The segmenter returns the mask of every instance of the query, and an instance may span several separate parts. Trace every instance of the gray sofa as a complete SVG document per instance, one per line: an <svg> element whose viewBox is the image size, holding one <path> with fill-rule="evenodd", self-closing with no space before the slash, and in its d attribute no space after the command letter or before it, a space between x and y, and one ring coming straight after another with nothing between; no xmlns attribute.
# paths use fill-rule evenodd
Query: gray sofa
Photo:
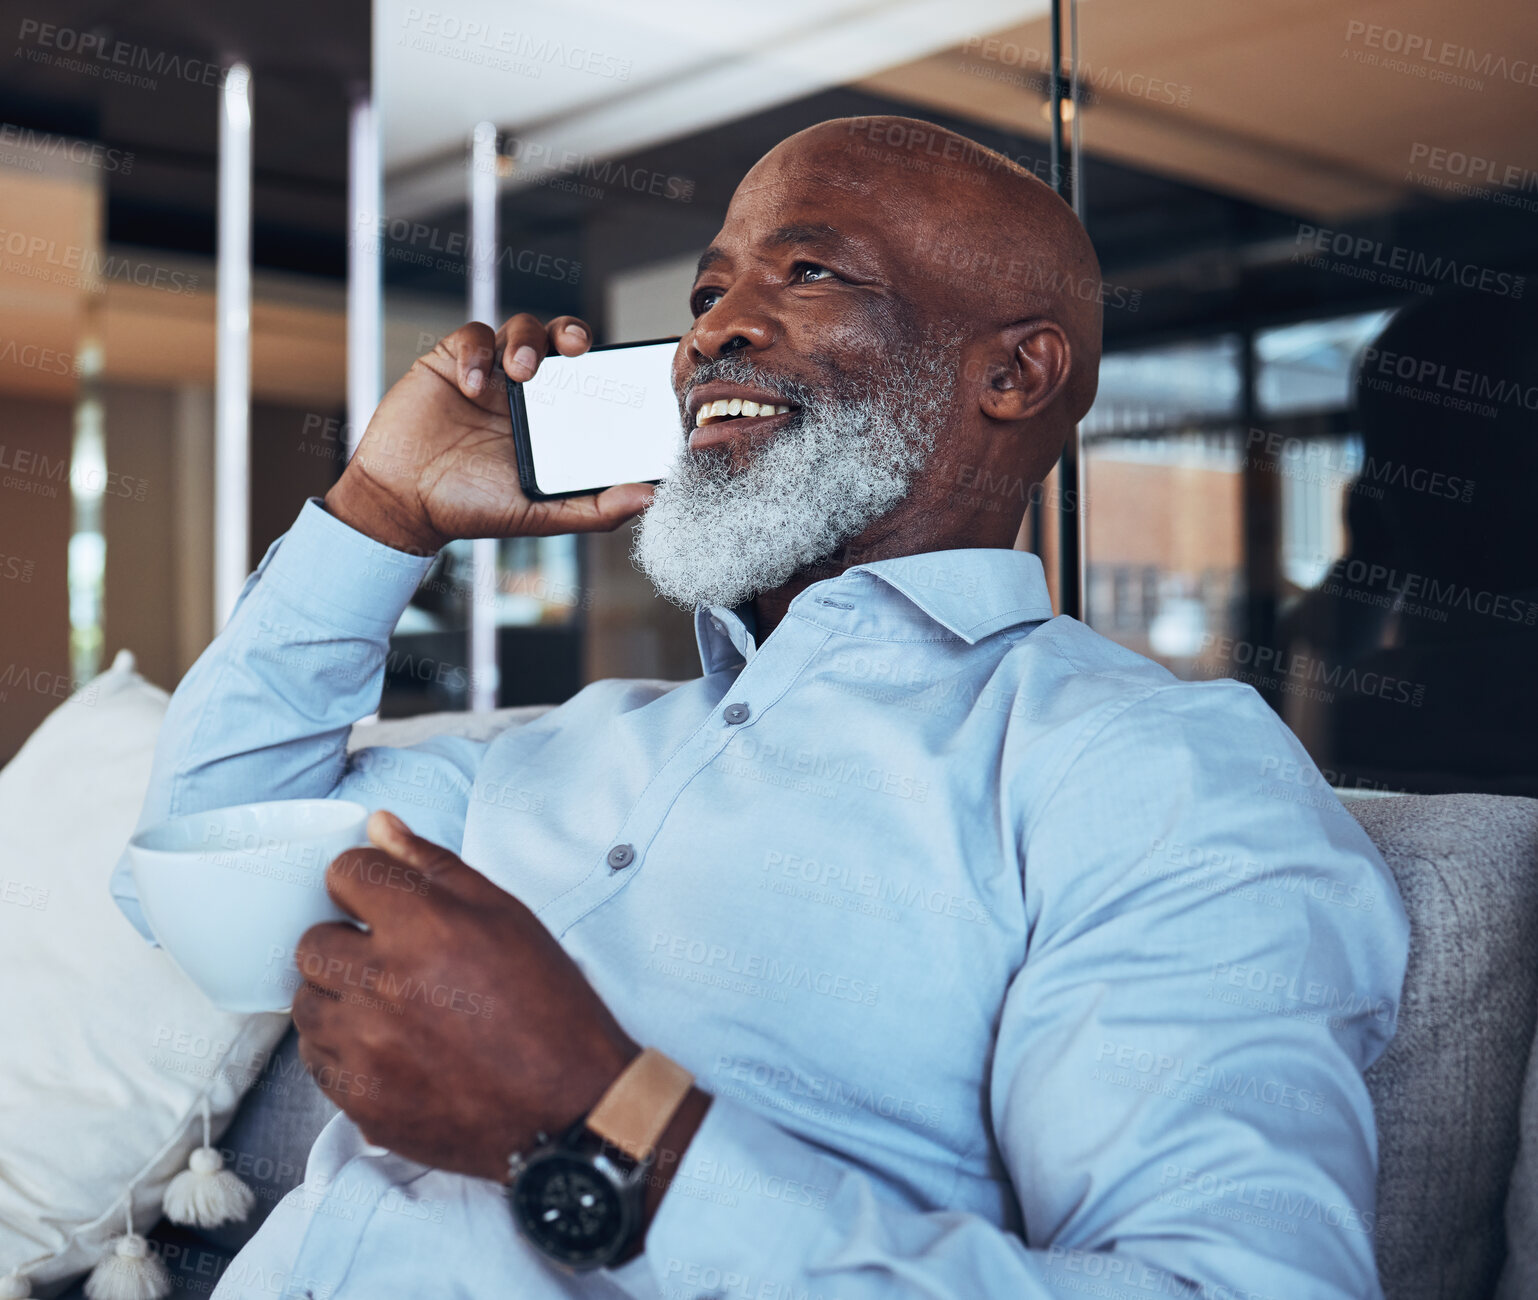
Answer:
<svg viewBox="0 0 1538 1300"><path fill-rule="evenodd" d="M1374 1245L1387 1300L1535 1300L1538 1296L1538 1064L1532 1047L1538 1014L1538 800L1486 795L1355 797L1343 792L1347 807L1372 838L1395 875L1412 924L1410 955L1397 1035L1366 1078L1376 1112L1381 1157ZM335 1109L301 1073L291 1031L217 1146L272 1174L257 1185L258 1204L249 1221L193 1235L163 1226L154 1235L181 1258L198 1262L176 1281L179 1291L208 1295L222 1267L286 1191L300 1181L308 1146ZM539 715L543 709L512 709L484 715L446 714L355 727L351 745L408 745L434 734L452 733L484 740Z"/></svg>

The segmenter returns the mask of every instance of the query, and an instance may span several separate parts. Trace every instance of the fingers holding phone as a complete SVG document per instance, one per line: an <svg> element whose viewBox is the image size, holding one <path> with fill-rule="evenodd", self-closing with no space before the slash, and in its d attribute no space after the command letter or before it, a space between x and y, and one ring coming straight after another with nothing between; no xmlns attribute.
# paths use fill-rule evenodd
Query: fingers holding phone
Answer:
<svg viewBox="0 0 1538 1300"><path fill-rule="evenodd" d="M650 487L634 483L557 502L536 501L523 491L509 416L509 389L502 372L534 375L546 357L573 358L587 351L592 336L584 322L566 315L545 324L530 314L518 314L495 332L482 323L469 323L444 338L389 390L372 418L356 453L339 481L326 496L326 508L349 525L397 549L429 555L454 538L501 537L613 529L640 511L650 499Z"/></svg>
<svg viewBox="0 0 1538 1300"><path fill-rule="evenodd" d="M508 378L521 383L533 378L539 365L552 351L567 357L577 356L587 351L592 341L591 331L585 322L574 316L560 316L544 324L531 314L523 313L510 318L496 335L503 368Z"/></svg>

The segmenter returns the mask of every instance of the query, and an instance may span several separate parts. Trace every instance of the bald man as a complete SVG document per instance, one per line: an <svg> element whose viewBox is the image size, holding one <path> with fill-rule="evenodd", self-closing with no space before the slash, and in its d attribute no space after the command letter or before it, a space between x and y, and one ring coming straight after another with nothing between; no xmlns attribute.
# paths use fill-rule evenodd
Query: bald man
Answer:
<svg viewBox="0 0 1538 1300"><path fill-rule="evenodd" d="M306 1175L222 1276L217 1296L948 1297L1184 1296L1358 1299L1380 1295L1372 1251L1377 1143L1362 1074L1393 1036L1408 929L1390 874L1292 736L1247 685L1186 682L1051 610L1038 558L1014 547L1024 504L1095 395L1102 295L1094 250L1062 201L1004 158L922 121L881 118L830 121L785 140L748 172L699 268L673 374L682 419L677 469L656 489L624 484L590 498L535 503L520 493L497 363L516 381L589 347L591 331L574 317L464 326L419 361L385 398L339 484L268 552L226 628L173 697L143 819L258 799L331 795L369 804L372 847L338 857L327 877L334 898L368 927L321 925L304 937L293 1015L304 1061L342 1111L315 1143ZM680 685L600 681L534 722L487 742L440 737L409 748L345 751L349 726L377 706L389 633L437 551L450 539L610 529L640 513L634 556L662 595L694 610L703 676Z"/></svg>

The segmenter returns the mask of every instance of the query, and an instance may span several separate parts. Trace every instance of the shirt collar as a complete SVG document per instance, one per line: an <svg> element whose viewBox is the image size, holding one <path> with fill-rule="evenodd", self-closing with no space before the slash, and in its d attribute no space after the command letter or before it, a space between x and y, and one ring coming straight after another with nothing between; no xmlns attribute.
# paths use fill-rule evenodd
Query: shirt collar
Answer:
<svg viewBox="0 0 1538 1300"><path fill-rule="evenodd" d="M1000 548L966 548L922 553L853 566L841 575L810 585L791 602L789 614L831 627L833 619L850 625L836 629L870 637L912 621L914 612L971 645L1008 627L1047 620L1054 617L1041 561L1034 553ZM701 607L695 611L695 631L703 669L707 674L744 665L758 651L750 601L734 609L719 606ZM909 639L893 634L892 640Z"/></svg>

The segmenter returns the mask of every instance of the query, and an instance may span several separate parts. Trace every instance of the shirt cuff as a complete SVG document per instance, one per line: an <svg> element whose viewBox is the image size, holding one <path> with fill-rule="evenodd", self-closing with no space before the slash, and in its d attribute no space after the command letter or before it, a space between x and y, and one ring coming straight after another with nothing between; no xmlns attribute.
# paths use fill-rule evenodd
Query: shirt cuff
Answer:
<svg viewBox="0 0 1538 1300"><path fill-rule="evenodd" d="M291 529L273 546L256 573L278 590L285 605L329 628L367 638L388 638L435 558L406 554L367 537L325 510L318 498L309 498Z"/></svg>
<svg viewBox="0 0 1538 1300"><path fill-rule="evenodd" d="M841 1174L838 1166L801 1140L737 1102L715 1096L687 1150L649 1228L644 1257L650 1262L652 1277L664 1295L694 1294L704 1279L735 1275L753 1281L744 1291L751 1295L763 1280L796 1273L796 1262L815 1252L815 1241L831 1229L828 1212Z"/></svg>

